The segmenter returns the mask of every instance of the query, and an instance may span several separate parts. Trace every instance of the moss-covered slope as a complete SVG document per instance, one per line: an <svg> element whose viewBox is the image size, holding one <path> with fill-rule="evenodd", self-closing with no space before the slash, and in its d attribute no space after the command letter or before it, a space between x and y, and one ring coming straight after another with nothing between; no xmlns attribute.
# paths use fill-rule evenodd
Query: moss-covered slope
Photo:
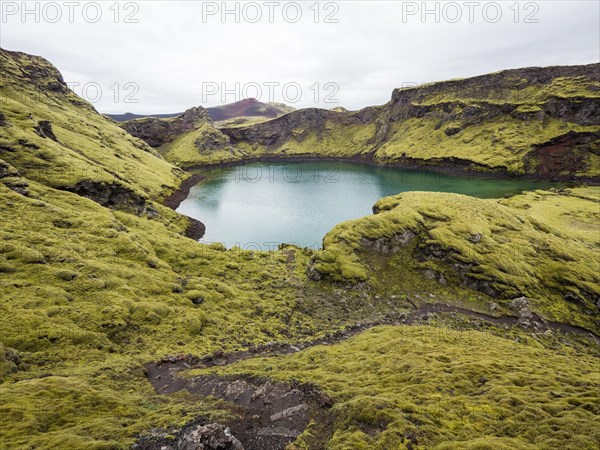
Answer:
<svg viewBox="0 0 600 450"><path fill-rule="evenodd" d="M322 386L336 401L333 410L336 415L328 441L323 447L331 450L362 449L366 450L413 449L593 449L600 438L595 422L598 416L599 385L597 357L581 355L566 348L549 352L536 342L520 343L476 331L462 332L425 326L421 327L381 327L370 330L341 344L314 347L292 356L251 360L213 371L222 374L251 374L280 380L310 383ZM313 442L321 424L314 422L299 439L293 449L301 449Z"/></svg>
<svg viewBox="0 0 600 450"><path fill-rule="evenodd" d="M0 157L15 168L26 178L42 182L49 186L78 192L110 206L121 204L129 208L135 205L143 207L146 199L160 199L173 191L184 177L183 173L164 160L150 147L142 141L131 136L110 120L97 113L91 105L80 98L69 89L57 69L43 58L0 49L0 96L2 103L0 122Z"/></svg>
<svg viewBox="0 0 600 450"><path fill-rule="evenodd" d="M497 200L482 200L456 194L410 192L380 200L374 207L376 215L343 223L335 227L324 239L324 250L318 252L308 271L312 278L340 281L376 283L378 279L391 290L395 284L408 288L413 280L412 272L417 271L443 285L461 286L481 292L489 297L505 301L522 296L530 297L540 313L551 319L570 322L595 329L599 326L600 300L598 261L598 215L600 200L597 187L575 191L578 197L547 193L536 194L544 199L556 204L554 213L546 210L540 215L541 204L529 214L524 206L527 196L500 202L520 206L519 210L501 205ZM382 267L381 259L389 260L389 267ZM570 209L561 209L560 204L568 204Z"/></svg>
<svg viewBox="0 0 600 450"><path fill-rule="evenodd" d="M297 301L309 256L293 248L261 253L201 245L180 235L187 224L183 217L157 204L158 215L154 218L111 210L73 193L54 189L27 179L28 196L0 184L0 293L0 341L3 345L0 357L0 441L10 448L129 448L137 434L152 427L182 424L199 415L218 417L219 409L202 399L180 397L158 399L144 375L143 364L170 354L202 355L219 350L232 350L273 340L301 340L331 326L329 321L340 316L335 304L319 306L319 317L310 315L312 300ZM356 317L364 317L369 302L364 301L363 309L357 308Z"/></svg>
<svg viewBox="0 0 600 450"><path fill-rule="evenodd" d="M236 412L228 403L193 394L157 395L145 375L144 363L163 359L185 361L215 353L243 350L274 341L294 343L311 341L355 322L368 323L405 317L414 303L426 299L480 308L494 301L496 315L506 314L510 297L525 294L534 311L545 317L597 330L597 272L590 261L598 261L598 192L589 188L563 192L536 192L494 202L447 194L406 194L381 200L375 216L339 225L325 238L325 249L317 253L289 246L262 252L203 245L182 236L190 222L158 202L178 185L184 175L138 139L133 138L67 89L55 68L41 58L1 50L3 99L0 110L0 443L7 448L130 448L139 433L153 428L183 425L200 416L225 423ZM562 333L549 334L507 327L490 330L520 340L521 345L502 338L486 349L483 332L474 344L457 336L457 342L432 342L430 329L404 343L397 341L401 328L378 329L329 349L318 348L287 358L254 361L234 370L313 381L337 400L329 418L336 423L331 448L407 447L413 436L425 446L442 445L506 448L588 447L596 437L593 367L598 346ZM306 431L297 446L313 448L331 440L315 425ZM339 125L344 130L382 111L373 108ZM215 150L214 161L247 156L236 150ZM454 319L439 318L439 333L456 324ZM191 129L179 137L201 132L193 119ZM540 424L538 441L533 438L533 423ZM368 133L355 140L357 150ZM315 110L313 120L319 123L321 113Z"/></svg>

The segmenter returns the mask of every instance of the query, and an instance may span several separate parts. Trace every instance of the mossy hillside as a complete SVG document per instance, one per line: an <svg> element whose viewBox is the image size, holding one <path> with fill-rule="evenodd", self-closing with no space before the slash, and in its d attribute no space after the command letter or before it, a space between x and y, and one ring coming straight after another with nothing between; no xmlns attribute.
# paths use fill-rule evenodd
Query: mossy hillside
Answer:
<svg viewBox="0 0 600 450"><path fill-rule="evenodd" d="M600 186L553 190L539 190L527 192L501 200L498 203L526 212L530 216L546 223L565 234L584 243L591 248L600 249ZM600 260L595 262L600 265ZM589 262L593 264L594 260Z"/></svg>
<svg viewBox="0 0 600 450"><path fill-rule="evenodd" d="M273 119L272 117L258 116L243 116L222 120L216 121L214 125L218 128L228 127L226 128L234 127L238 127L252 125L265 122Z"/></svg>
<svg viewBox="0 0 600 450"><path fill-rule="evenodd" d="M0 87L1 109L4 119L0 127L0 157L16 167L23 176L59 188L69 188L84 180L123 186L134 193L143 197L160 198L172 192L184 177L184 174L162 159L150 147L140 140L132 137L113 122L97 113L92 106L73 93L62 80L62 76L52 65L42 58L15 52L0 50L0 64L1 70ZM42 121L48 121L54 137L39 128Z"/></svg>
<svg viewBox="0 0 600 450"><path fill-rule="evenodd" d="M535 145L539 145L572 131L582 132L600 130L599 126L583 126L567 123L553 118L524 120L508 115L474 125L464 126L460 121L440 126L440 118L433 114L424 118L414 118L394 123L388 139L383 143L374 156L376 160L389 162L400 161L404 158L411 158L435 165L437 161L452 157L473 164L474 169L486 168L518 175L525 173L525 158ZM583 155L585 166L575 175L586 176L596 176L594 154ZM446 131L451 128L461 129L459 133L448 136Z"/></svg>
<svg viewBox="0 0 600 450"><path fill-rule="evenodd" d="M397 326L372 329L339 344L314 347L289 356L251 359L224 368L210 369L208 373L259 375L286 381L294 380L319 386L336 401L331 412L335 414L333 435L324 447L331 449L391 449L425 448L446 449L483 448L540 449L549 448L594 449L600 437L597 425L600 381L597 370L599 358L565 347L557 352L547 350L535 342L521 343L477 331L461 332L424 326ZM311 440L310 427L292 448L305 448L303 443ZM208 372L195 370L190 375Z"/></svg>
<svg viewBox="0 0 600 450"><path fill-rule="evenodd" d="M215 127L213 123L206 123L162 146L160 150L166 159L182 167L194 167L222 162L242 161L265 157L281 159L303 157L344 158L361 158L383 164L459 165L467 169L516 175L533 174L544 177L597 178L600 158L597 135L600 131L600 118L597 112L600 101L600 81L595 73L598 65L520 69L461 80L454 80L395 90L390 101L382 106L365 108L357 112L320 110L312 108L294 111L269 121ZM543 157L549 150L544 150L540 156L535 151L563 137L585 136L584 144L566 143L560 150L566 169L557 174L536 170L548 163Z"/></svg>
<svg viewBox="0 0 600 450"><path fill-rule="evenodd" d="M230 351L269 341L294 342L313 339L351 322L375 320L407 307L403 299L382 295L393 291L402 294L398 268L409 267L405 280L428 280L420 285L425 291L438 282L423 277L422 267L406 252L399 252L390 259L372 252L335 260L352 246L340 243L337 252L330 252L333 275L338 262L350 264L351 272L373 274L382 266L382 279L372 277L370 286L353 289L323 281L309 283L304 272L313 253L290 246L271 252L257 252L201 245L182 236L188 220L155 202L156 214L142 216L108 209L65 190L73 180L105 181L106 174L134 191L157 199L171 190L180 175L139 141L121 134L110 121L98 122L94 109L66 90L54 68L40 58L3 53L8 67L1 89L8 85L10 108L1 110L2 155L13 165L0 163L0 286L3 301L0 305L0 406L0 441L8 447L129 448L138 432L158 426L179 425L201 415L220 421L229 410L226 405L184 395L156 396L144 375L143 364L170 354L205 355L219 350ZM415 226L447 220L449 233L436 237L441 242L460 240L465 223L453 215L434 217L439 205L433 205L422 220L414 216ZM553 424L560 434L589 434L586 413L562 411L562 399L556 407L566 419ZM359 393L354 402L367 413L364 420L357 418L357 429L338 437L350 447L370 442L363 432L375 429ZM565 247L572 239L589 248L588 233L569 237L567 224L559 214L550 234L563 233ZM144 167L121 180L115 161L130 158ZM459 282L441 261L425 267L443 271L451 283L435 293L450 292ZM94 175L66 177L61 169L81 161ZM42 119L50 121L57 143L36 118L29 126L27 114L39 107ZM485 232L480 244L488 246L486 225L495 231L497 217L490 212L489 224L481 218L472 223ZM471 442L514 445L513 428L509 438L478 437ZM498 208L503 218L530 214L504 206ZM588 325L577 309L564 319ZM75 136L63 115L76 125L88 127ZM54 149L46 161L37 154L46 147ZM383 201L381 217L396 209ZM353 378L358 393L364 376L357 373ZM37 173L28 166L31 162L50 171ZM69 148L72 139L86 148L76 151ZM488 261L486 255L467 255L474 261ZM300 131L297 138L312 139L307 129ZM364 234L361 221L357 222L357 237ZM460 286L458 294L478 294ZM512 366L500 365L498 371L514 371ZM571 387L563 394L573 404ZM588 399L583 392L580 399L585 410ZM543 356L551 367L563 367ZM360 128L350 134L363 139ZM588 202L591 194L577 193ZM438 399L427 391L428 402ZM587 440L573 440L585 448ZM536 309L545 306L535 297ZM396 225L380 224L393 231ZM369 236L378 237L376 227Z"/></svg>
<svg viewBox="0 0 600 450"><path fill-rule="evenodd" d="M594 112L600 100L600 83L591 66L585 66L589 75L556 77L544 74L545 68L524 78L495 74L462 80L436 83L395 91L390 107L390 131L374 157L383 161L408 157L431 162L450 157L475 164L476 169L484 168L519 175L532 170L528 166L528 154L537 147L567 133L597 132L600 128L598 117ZM598 176L597 167L598 150L597 144L585 149L572 148L572 159L582 160L576 174L562 174L593 178Z"/></svg>
<svg viewBox="0 0 600 450"><path fill-rule="evenodd" d="M325 124L323 129L318 136L306 129L296 129L293 134L294 138L283 145L277 151L286 156L310 155L339 158L366 157L368 154L375 134L376 128L374 124L355 124L347 125L330 121Z"/></svg>
<svg viewBox="0 0 600 450"><path fill-rule="evenodd" d="M429 94L417 103L424 105L432 105L442 103L449 103L459 101L519 104L525 109L542 110L538 105L554 98L566 99L573 98L600 98L600 81L590 76L580 75L578 76L561 76L552 78L547 82L535 81L520 77L506 78L502 83L486 84L482 83L465 85L467 80L461 80L431 83L421 86L429 90Z"/></svg>
<svg viewBox="0 0 600 450"><path fill-rule="evenodd" d="M204 124L194 131L183 134L171 143L166 144L158 149L165 159L181 167L195 167L220 163L250 160L263 157L292 158L305 157L350 158L362 155L366 156L375 132L375 124L357 125L345 125L334 122L327 122L318 135L308 128L296 127L292 132L292 138L276 149L257 143L240 142L231 147L227 136L214 129L211 124Z"/></svg>
<svg viewBox="0 0 600 450"><path fill-rule="evenodd" d="M143 365L167 355L190 354L202 356L218 351L234 351L271 341L300 342L355 321L383 316L391 307L355 292L338 292L328 285L308 285L304 270L312 253L294 247L262 252L202 245L180 235L188 224L184 217L158 204L155 218L110 210L76 194L51 188L28 179L28 197L18 193L1 183L0 282L2 301L0 308L0 372L4 376L0 387L1 413L0 440L11 448L29 445L50 449L62 444L71 448L129 448L137 433L154 427L182 424L200 415L219 419L228 409L195 397L156 397L143 372Z"/></svg>
<svg viewBox="0 0 600 450"><path fill-rule="evenodd" d="M211 122L203 122L198 124L194 130L182 134L174 140L163 145L157 150L163 155L165 159L180 167L190 167L228 162L242 160L242 153L233 149L230 144L228 137L221 133Z"/></svg>
<svg viewBox="0 0 600 450"><path fill-rule="evenodd" d="M176 406L154 396L141 368L144 363L168 354L185 353L204 354L219 348L239 346L242 339L252 342L270 339L285 327L271 313L286 311L277 304L285 301L283 281L268 295L271 276L262 272L269 267L268 257L254 267L258 270L253 276L245 269L226 269L239 258L218 250L201 246L180 236L181 227L176 223L168 224L106 209L73 194L52 190L30 181L30 199L2 186L2 236L2 342L21 354L17 372L9 369L0 390L3 406L2 441L16 448L25 444L48 448L58 444L81 448L102 441L107 448L126 448L135 434L155 424L170 424L188 420L181 412L186 409L197 416L207 402L198 402L195 406L186 401ZM244 291L244 281L254 277L260 279L261 295L255 290ZM263 308L267 317L256 322L250 320L257 308ZM196 306L188 297L202 291L204 303Z"/></svg>
<svg viewBox="0 0 600 450"><path fill-rule="evenodd" d="M414 236L406 246L396 245L398 253L410 252L411 257L406 260L410 267L385 281L390 285L414 271L428 272L437 279L443 278L447 283L477 289L503 300L524 296L530 297L539 313L549 318L596 329L597 325L594 320L598 313L599 280L597 267L589 262L597 261L598 249L596 242L576 237L541 217L501 205L495 200L482 200L456 194L410 192L382 199L375 205L376 215L339 224L324 239L324 249L316 254L311 269L331 280L357 282L377 280L378 276L389 277L389 273L373 269L368 262L373 252L371 243L381 240L390 243L398 236ZM588 213L593 215L599 206L596 200L585 200ZM376 259L389 258L387 254L380 254ZM564 220L557 216L554 220Z"/></svg>

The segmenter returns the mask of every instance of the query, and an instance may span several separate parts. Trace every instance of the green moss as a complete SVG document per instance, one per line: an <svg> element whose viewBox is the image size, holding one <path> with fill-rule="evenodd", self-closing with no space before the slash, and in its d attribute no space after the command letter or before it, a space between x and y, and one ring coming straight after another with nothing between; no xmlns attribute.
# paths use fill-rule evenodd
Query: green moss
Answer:
<svg viewBox="0 0 600 450"><path fill-rule="evenodd" d="M470 265L472 278L488 282L503 294L526 293L538 313L572 323L593 328L588 294L597 294L597 269L588 263L598 256L598 191L593 189L575 189L569 193L534 192L496 202L444 194L409 194L381 199L375 216L341 224L325 237L324 250L317 253L289 245L267 253L227 249L221 244L203 245L182 237L189 220L156 202L174 189L185 176L146 145L123 132L64 86L56 69L40 58L0 51L2 114L7 124L0 126L0 183L0 379L0 441L8 448L129 448L139 433L156 427L179 426L200 415L220 422L229 417L228 406L187 393L159 397L145 378L143 365L167 355L205 355L218 351L235 351L272 341L301 342L315 339L351 323L381 320L407 311L407 302L417 294L450 301L483 302L489 298L464 286L452 266L458 262ZM519 339L520 344L485 333L457 333L446 330L456 322L432 319L443 328L378 328L340 345L318 347L284 358L258 359L222 370L315 382L336 398L334 431L327 448L407 448L413 436L426 448L591 448L597 440L597 358L586 354L594 349L560 334L553 350L544 349L538 336L502 329L494 331ZM280 150L287 155L349 156L367 153L379 126L326 123L320 139L298 128ZM264 154L271 149L243 145L235 149L197 152L199 138L203 147L221 136L201 127L162 151L181 164L230 161ZM154 213L142 215L110 209L67 190L81 181L116 184L142 198ZM451 137L472 136L473 154L467 154L468 142L443 151L409 148L413 155L455 155L521 170L514 151L500 146L497 160L484 145L492 130L468 128ZM384 158L396 159L409 143L435 143L441 132L426 117L421 124L393 125L391 146L379 149ZM520 151L528 146L516 133L549 136L563 128L551 121L544 132L537 123L512 131L513 119L493 124L501 140ZM322 440L324 425L313 422L296 444L302 449ZM379 245L409 232L415 234L399 251L382 254L373 250ZM586 80L575 88L563 80L552 88L564 95L580 95ZM425 247L447 251L451 260L422 259ZM39 132L40 121L50 121L56 140ZM306 276L307 265L327 279L312 283ZM423 275L426 269L444 275L445 285ZM565 292L584 301L578 304L564 302ZM339 282L361 283L359 290Z"/></svg>
<svg viewBox="0 0 600 450"><path fill-rule="evenodd" d="M2 100L2 111L9 125L0 127L0 143L15 150L2 153L2 158L18 169L21 174L29 179L40 181L54 187L64 188L73 186L82 181L93 181L119 184L144 197L160 198L170 193L182 180L183 174L161 158L148 145L124 132L117 124L97 113L92 106L78 97L63 84L61 74L44 59L20 53L16 54L0 50L0 64L2 68L0 83L0 96ZM40 136L35 130L40 121L50 121L56 140Z"/></svg>
<svg viewBox="0 0 600 450"><path fill-rule="evenodd" d="M405 448L411 442L425 448L516 448L523 449L546 448L593 448L600 437L596 425L600 385L597 375L598 357L575 353L566 348L559 353L479 332L457 332L445 328L399 326L375 328L340 344L314 347L293 355L247 360L228 367L208 370L222 374L249 374L316 384L336 400L332 412L335 417L334 432L327 449L365 448L374 449ZM197 374L207 371L193 371Z"/></svg>
<svg viewBox="0 0 600 450"><path fill-rule="evenodd" d="M510 173L521 174L525 173L524 157L535 145L544 143L571 130L580 131L598 131L598 127L586 127L569 124L555 119L539 120L520 120L507 115L501 118L466 127L458 133L448 137L442 129L437 129L437 119L412 118L395 124L388 140L377 151L375 158L382 161L393 161L406 157L435 162L435 160L452 157L494 169L504 169Z"/></svg>
<svg viewBox="0 0 600 450"><path fill-rule="evenodd" d="M169 161L181 167L189 167L239 160L240 156L230 147L228 137L215 128L212 123L203 122L194 130L183 134L178 137L172 142L166 144L158 150Z"/></svg>
<svg viewBox="0 0 600 450"><path fill-rule="evenodd" d="M157 204L158 216L152 219L109 209L72 193L51 188L29 180L30 198L0 185L1 202L0 259L5 270L0 271L0 288L3 300L0 309L0 343L20 353L22 364L17 366L0 357L4 383L0 385L0 403L10 409L0 414L0 439L13 449L27 444L46 449L68 444L71 449L104 445L128 449L136 434L151 427L182 424L197 416L219 417L221 409L205 399L156 397L143 373L143 364L170 354L204 355L220 350L231 351L274 340L305 340L330 328L365 316L369 303L361 300L353 314L342 316L335 295L319 294L320 288L305 292L305 270L310 254L290 246L273 252L246 252L226 249L221 245L201 245L180 235L188 223L179 215ZM204 303L197 306L188 299L201 293ZM288 252L295 252L294 263L288 262ZM152 268L148 264L149 258L157 262Z"/></svg>
<svg viewBox="0 0 600 450"><path fill-rule="evenodd" d="M569 203L569 198L547 193L553 199L559 199L553 216L546 215L545 201L536 208L537 214L530 214L500 205L497 200L483 200L455 194L411 192L380 200L374 207L380 214L339 224L324 239L324 249L316 254L312 268L330 280L356 282L368 280L375 284L385 280L389 289L405 289L404 278L413 271L431 270L456 285L472 285L477 282L483 291L492 290L505 300L524 295L533 299L537 311L549 318L596 329L590 312L598 310L593 300L600 295L598 271L588 262L596 259L598 240L597 214L598 200L581 199L563 210L560 205ZM395 247L391 256L388 251L374 259L393 260L393 252L411 254L411 264L402 271L403 276L391 278L391 273L371 264L373 248L378 240L389 247ZM395 240L400 236L411 238L412 245L404 245ZM586 222L576 222L567 215L573 211ZM519 204L519 197L499 203ZM457 265L462 265L465 275L458 276ZM597 188L583 192L596 195Z"/></svg>

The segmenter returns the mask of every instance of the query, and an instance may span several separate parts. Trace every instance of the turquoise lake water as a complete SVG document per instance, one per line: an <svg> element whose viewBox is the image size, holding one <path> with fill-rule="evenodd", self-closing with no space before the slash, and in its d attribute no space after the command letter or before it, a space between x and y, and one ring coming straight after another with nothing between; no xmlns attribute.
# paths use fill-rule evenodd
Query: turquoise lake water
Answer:
<svg viewBox="0 0 600 450"><path fill-rule="evenodd" d="M326 233L338 223L371 214L373 205L379 198L409 191L433 191L458 193L483 198L497 198L527 190L546 188L552 184L528 180L498 179L451 176L428 171L373 166L346 162L302 162L298 163L259 163L213 170L205 173L206 178L191 189L188 198L181 203L178 211L203 222L206 226L206 233L201 242L221 242L228 248L239 246L243 248L268 250L281 243L295 244L303 247L320 248L322 240Z"/></svg>

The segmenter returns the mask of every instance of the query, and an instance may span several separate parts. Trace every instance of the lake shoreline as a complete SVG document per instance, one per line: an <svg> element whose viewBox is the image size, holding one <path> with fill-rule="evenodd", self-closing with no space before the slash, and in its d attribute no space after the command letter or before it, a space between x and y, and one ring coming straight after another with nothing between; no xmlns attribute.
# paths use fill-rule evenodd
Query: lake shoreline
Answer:
<svg viewBox="0 0 600 450"><path fill-rule="evenodd" d="M267 242L264 233L270 230L271 240L291 243L296 242L303 247L321 241L324 235L337 224L370 214L374 203L381 198L412 191L449 192L483 198L500 198L527 191L544 190L564 187L564 185L541 180L484 177L464 171L459 175L440 175L440 171L432 171L422 167L391 167L338 159L303 158L299 161L281 161L278 157L277 161L258 161L245 164L223 164L204 167L203 171L194 173L182 183L183 188L167 200L168 206L187 216L211 225L210 239L221 242L238 241ZM263 223L257 235L249 232L238 235L232 233L231 217L242 217L253 226ZM216 215L215 208L203 209L197 201L189 201L196 189L201 189L211 205L224 204ZM224 203L221 197L211 198L214 186L227 185L228 198ZM303 214L298 217L298 208L313 215L311 220L307 221ZM280 189L271 184L284 182L296 185ZM277 228L273 222L285 223L288 233ZM341 197L348 199L341 206L339 202ZM303 230L312 230L313 236ZM278 205L276 210L268 205ZM229 218L220 220L217 216ZM210 181L209 185L199 187ZM330 214L326 211L336 211Z"/></svg>
<svg viewBox="0 0 600 450"><path fill-rule="evenodd" d="M420 170L459 177L498 180L515 180L566 183L572 183L576 185L589 185L593 186L600 185L600 180L584 178L576 179L568 178L552 180L530 174L518 175L510 174L504 170L493 170L484 166L478 166L470 162L446 161L441 164L427 163L423 160L380 162L376 161L371 158L357 157L318 157L314 155L297 155L288 157L283 155L262 155L233 161L226 161L187 167L183 169L190 176L181 183L178 189L164 199L163 205L176 210L189 195L191 188L197 184L206 177L198 171L221 169L242 166L257 163L288 163L311 162L346 162L362 164L375 167L396 168L411 170Z"/></svg>
<svg viewBox="0 0 600 450"><path fill-rule="evenodd" d="M194 174L201 170L208 170L246 165L256 163L272 163L323 162L348 162L368 165L376 167L393 168L402 168L410 170L422 170L455 176L491 179L508 179L528 181L536 181L557 182L591 185L600 185L600 179L583 177L563 176L550 178L529 174L514 175L501 168L495 168L456 158L442 158L427 160L411 158L405 158L401 160L385 161L378 161L369 156L334 157L330 156L319 156L312 154L285 155L279 154L262 154L264 155L253 156L237 160L224 161L213 163L193 165L182 168L185 172Z"/></svg>

